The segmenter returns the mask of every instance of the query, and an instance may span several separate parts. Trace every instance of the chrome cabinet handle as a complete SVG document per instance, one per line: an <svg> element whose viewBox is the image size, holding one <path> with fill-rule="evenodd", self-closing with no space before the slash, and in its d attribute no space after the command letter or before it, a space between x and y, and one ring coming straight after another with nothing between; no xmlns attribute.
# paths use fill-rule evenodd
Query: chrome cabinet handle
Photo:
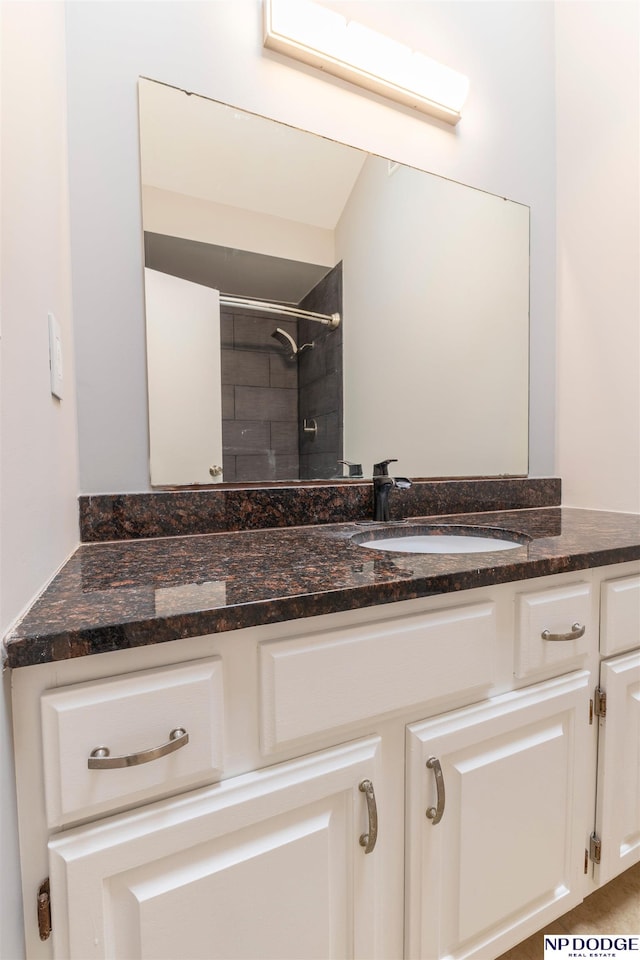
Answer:
<svg viewBox="0 0 640 960"><path fill-rule="evenodd" d="M373 785L370 780L365 779L359 785L359 790L364 793L366 798L369 824L369 832L361 835L359 839L359 843L364 849L365 854L371 853L375 847L377 841L378 827L377 807Z"/></svg>
<svg viewBox="0 0 640 960"><path fill-rule="evenodd" d="M431 820L433 825L437 824L441 821L445 807L445 788L443 775L441 765L438 759L434 757L430 757L426 763L427 768L433 770L435 778L437 799L436 800L436 807L429 807L426 811L426 816Z"/></svg>
<svg viewBox="0 0 640 960"><path fill-rule="evenodd" d="M586 629L585 625L582 625L578 622L574 622L570 632L565 634L553 634L547 629L542 631L541 636L543 640L561 642L574 640L583 636Z"/></svg>
<svg viewBox="0 0 640 960"><path fill-rule="evenodd" d="M112 769L140 765L165 756L185 746L189 741L189 734L183 728L175 728L170 732L169 741L157 747L127 755L111 757L109 748L104 746L95 748L88 759L88 769Z"/></svg>

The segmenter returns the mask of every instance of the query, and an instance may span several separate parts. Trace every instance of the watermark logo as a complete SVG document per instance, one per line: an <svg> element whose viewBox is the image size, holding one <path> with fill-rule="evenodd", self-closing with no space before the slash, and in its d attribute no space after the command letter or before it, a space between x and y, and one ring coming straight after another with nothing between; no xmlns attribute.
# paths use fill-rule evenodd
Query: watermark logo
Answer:
<svg viewBox="0 0 640 960"><path fill-rule="evenodd" d="M614 958L614 960L640 960L640 935L623 936L611 935L578 936L574 935L566 935L548 936L544 935L544 960L579 960L583 958L587 960L600 960L600 958Z"/></svg>

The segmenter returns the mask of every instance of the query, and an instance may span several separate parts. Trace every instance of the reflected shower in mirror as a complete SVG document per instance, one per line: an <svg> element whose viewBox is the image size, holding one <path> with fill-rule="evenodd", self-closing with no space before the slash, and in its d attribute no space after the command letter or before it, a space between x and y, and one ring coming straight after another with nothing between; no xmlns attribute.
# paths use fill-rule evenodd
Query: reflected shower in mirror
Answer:
<svg viewBox="0 0 640 960"><path fill-rule="evenodd" d="M528 302L529 210L518 204L154 81L140 79L140 129L148 355L151 478L154 485L329 479L343 476L342 459L361 463L369 476L373 462L394 456L400 474L415 477L526 475L528 452ZM149 289L171 283L171 294Z"/></svg>

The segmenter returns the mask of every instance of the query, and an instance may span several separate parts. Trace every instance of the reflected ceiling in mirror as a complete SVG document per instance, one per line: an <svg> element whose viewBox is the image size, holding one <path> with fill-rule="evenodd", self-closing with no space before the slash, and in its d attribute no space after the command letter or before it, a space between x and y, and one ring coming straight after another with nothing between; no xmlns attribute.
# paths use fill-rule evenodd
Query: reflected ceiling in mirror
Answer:
<svg viewBox="0 0 640 960"><path fill-rule="evenodd" d="M415 477L522 476L528 472L528 419L529 209L522 205L154 81L140 79L140 130L146 298L151 481L154 486L331 479L358 473L342 461L362 465L362 475L370 477L374 462L395 458L394 473ZM229 305L230 294L264 302L248 308ZM307 313L341 317L334 329Z"/></svg>

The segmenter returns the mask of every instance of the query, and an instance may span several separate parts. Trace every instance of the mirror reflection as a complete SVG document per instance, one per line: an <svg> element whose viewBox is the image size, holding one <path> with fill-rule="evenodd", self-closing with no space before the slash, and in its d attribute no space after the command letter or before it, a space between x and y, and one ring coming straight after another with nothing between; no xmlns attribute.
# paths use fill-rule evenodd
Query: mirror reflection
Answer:
<svg viewBox="0 0 640 960"><path fill-rule="evenodd" d="M151 482L155 485L323 479L371 474L373 463L395 457L394 473L415 477L526 475L528 450L528 310L529 208L150 80L140 80L140 131L145 269Z"/></svg>

